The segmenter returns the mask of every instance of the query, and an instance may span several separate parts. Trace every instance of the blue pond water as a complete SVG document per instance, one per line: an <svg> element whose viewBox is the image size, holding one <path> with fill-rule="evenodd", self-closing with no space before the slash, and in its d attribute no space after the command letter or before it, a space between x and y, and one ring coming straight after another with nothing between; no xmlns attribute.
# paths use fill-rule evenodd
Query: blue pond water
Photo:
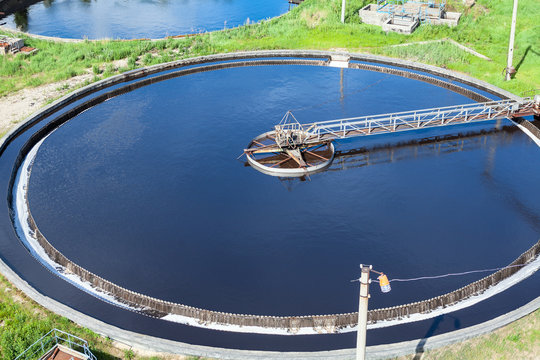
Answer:
<svg viewBox="0 0 540 360"><path fill-rule="evenodd" d="M74 0L51 0L38 2L21 11L6 18L7 26L40 35L70 38L87 38L91 39L110 38L132 39L141 38L161 38L169 36L219 30L245 24L248 20L252 22L281 15L288 10L287 0L184 0L180 1L158 0L96 0L92 1Z"/></svg>
<svg viewBox="0 0 540 360"><path fill-rule="evenodd" d="M471 100L435 86L394 76L358 70L288 65L238 68L201 73L157 83L109 100L77 116L52 134L44 143L37 156L29 184L30 206L37 224L49 241L69 258L96 274L132 290L170 301L221 311L273 315L290 315L350 312L357 308L357 284L349 281L359 276L359 263L370 264L396 279L505 266L539 239L540 231L540 195L533 190L540 180L539 148L523 133L506 129L474 137L450 148L440 144L375 150L355 163L337 159L331 169L304 181L286 181L259 173L236 159L252 138L272 128L290 108L301 123L337 118L466 103ZM394 284L390 295L372 291L371 308L385 307L436 296L483 277L488 273L433 281ZM363 138L336 144L339 150L386 145L441 134L437 128L429 131ZM445 133L494 131L496 123L450 128Z"/></svg>

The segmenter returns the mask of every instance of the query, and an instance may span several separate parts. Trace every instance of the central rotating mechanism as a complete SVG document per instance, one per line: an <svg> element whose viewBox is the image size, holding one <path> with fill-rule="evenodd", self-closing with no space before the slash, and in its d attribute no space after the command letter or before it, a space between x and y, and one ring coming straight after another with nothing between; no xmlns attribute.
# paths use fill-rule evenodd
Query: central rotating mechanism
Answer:
<svg viewBox="0 0 540 360"><path fill-rule="evenodd" d="M275 126L275 130L267 132L253 139L244 151L247 157L248 163L257 170L269 175L283 177L300 177L326 169L333 161L335 149L331 140L314 140L309 131L305 131L302 126L296 119L291 112L287 112L280 123Z"/></svg>
<svg viewBox="0 0 540 360"><path fill-rule="evenodd" d="M259 136L252 140L248 147L245 151L249 164L256 169L268 175L283 177L299 177L323 170L330 166L334 157L334 146L331 141L327 141L315 144L294 146L280 146L276 144L277 135L276 131L270 131Z"/></svg>

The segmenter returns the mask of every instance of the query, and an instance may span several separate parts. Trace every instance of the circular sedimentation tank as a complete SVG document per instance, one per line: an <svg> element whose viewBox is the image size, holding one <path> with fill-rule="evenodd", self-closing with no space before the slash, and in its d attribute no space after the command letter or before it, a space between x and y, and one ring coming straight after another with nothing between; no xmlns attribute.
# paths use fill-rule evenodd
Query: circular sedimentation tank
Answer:
<svg viewBox="0 0 540 360"><path fill-rule="evenodd" d="M357 296L358 263L371 262L391 278L427 275L532 262L536 255L538 203L529 190L540 176L537 170L526 166L539 152L537 145L509 122L456 127L327 143L305 159L313 167L306 178L292 179L287 171L306 172L280 153L236 159L246 148L272 141L272 128L290 108L303 123L333 118L458 104L512 95L489 85L436 68L382 58L352 54L348 70L327 67L332 53L281 51L236 54L198 58L138 70L94 84L49 106L4 138L0 160L5 187L10 189L1 227L6 235L0 243L3 261L41 293L96 318L125 329L190 344L245 349L289 351L335 350L354 347L354 326ZM534 288L514 280L523 277L517 269L491 277L486 273L434 283L392 284L392 292L382 295L373 287L368 345L422 338L438 318L435 333L443 333L479 323L521 306L538 295ZM249 169L259 164L263 173L278 168L278 179ZM450 297L468 300L470 307L458 306ZM399 304L419 303L407 308L405 317ZM529 265L530 283L539 281ZM520 176L521 186L514 187L513 176ZM474 297L485 288L491 289L482 298Z"/></svg>

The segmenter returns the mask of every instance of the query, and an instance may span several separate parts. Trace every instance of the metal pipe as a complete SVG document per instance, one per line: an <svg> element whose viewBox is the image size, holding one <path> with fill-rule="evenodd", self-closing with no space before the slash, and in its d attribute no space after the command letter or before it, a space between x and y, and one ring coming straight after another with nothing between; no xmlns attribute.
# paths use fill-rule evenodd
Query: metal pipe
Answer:
<svg viewBox="0 0 540 360"><path fill-rule="evenodd" d="M345 23L345 14L346 0L342 0L342 5L341 18L341 22L344 23Z"/></svg>

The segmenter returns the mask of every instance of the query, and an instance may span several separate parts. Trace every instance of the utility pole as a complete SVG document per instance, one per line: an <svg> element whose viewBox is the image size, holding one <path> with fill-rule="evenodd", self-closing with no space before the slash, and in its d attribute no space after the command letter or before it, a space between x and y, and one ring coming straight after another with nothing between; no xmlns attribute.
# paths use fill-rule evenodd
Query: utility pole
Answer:
<svg viewBox="0 0 540 360"><path fill-rule="evenodd" d="M342 0L342 5L341 18L341 22L344 23L345 23L345 12L346 4L346 0Z"/></svg>
<svg viewBox="0 0 540 360"><path fill-rule="evenodd" d="M515 30L517 15L518 4L518 0L514 0L513 12L509 44L508 57L507 62L507 66L505 70L505 75L506 73L505 80L507 81L511 80L512 75L517 71L512 67L513 54L514 46Z"/></svg>
<svg viewBox="0 0 540 360"><path fill-rule="evenodd" d="M366 342L367 318L368 308L369 293L370 273L373 266L361 265L360 290L358 318L357 341L356 356L356 360L365 360Z"/></svg>

